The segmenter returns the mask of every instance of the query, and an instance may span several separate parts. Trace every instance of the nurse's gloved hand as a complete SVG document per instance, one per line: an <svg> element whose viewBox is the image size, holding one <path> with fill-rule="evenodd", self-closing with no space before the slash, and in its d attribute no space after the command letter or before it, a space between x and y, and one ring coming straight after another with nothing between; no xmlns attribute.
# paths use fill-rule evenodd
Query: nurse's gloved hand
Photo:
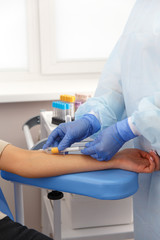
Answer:
<svg viewBox="0 0 160 240"><path fill-rule="evenodd" d="M46 143L43 147L43 149L44 149L51 146L58 146L59 151L61 151L73 144L74 142L78 142L86 138L100 130L100 123L99 121L94 115L90 114L86 114L81 118L72 122L67 123L63 123L58 126L50 135Z"/></svg>
<svg viewBox="0 0 160 240"><path fill-rule="evenodd" d="M89 155L94 158L100 161L105 160L110 160L118 151L123 145L126 142L135 137L136 137L131 130L128 123L128 119L125 119L109 127L102 131L94 141L86 144L85 147L81 152L86 155Z"/></svg>

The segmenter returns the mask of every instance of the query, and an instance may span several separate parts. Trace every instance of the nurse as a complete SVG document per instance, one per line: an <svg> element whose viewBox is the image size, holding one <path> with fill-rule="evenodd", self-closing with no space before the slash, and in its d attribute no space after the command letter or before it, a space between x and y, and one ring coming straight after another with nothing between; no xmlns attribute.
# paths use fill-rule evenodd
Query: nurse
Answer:
<svg viewBox="0 0 160 240"><path fill-rule="evenodd" d="M86 145L86 148L81 152L99 160L110 160L113 155L121 148L124 143L132 139L135 147L148 151L153 149L160 155L160 13L160 0L138 0L135 5L132 11L123 33L113 51L105 66L94 96L81 106L76 113L76 121L66 124L62 124L52 132L45 146L57 145L60 151L69 146L73 143L81 140L95 133L96 133L94 141ZM134 212L135 240L160 240L160 171L149 174L139 174L139 189L134 198Z"/></svg>

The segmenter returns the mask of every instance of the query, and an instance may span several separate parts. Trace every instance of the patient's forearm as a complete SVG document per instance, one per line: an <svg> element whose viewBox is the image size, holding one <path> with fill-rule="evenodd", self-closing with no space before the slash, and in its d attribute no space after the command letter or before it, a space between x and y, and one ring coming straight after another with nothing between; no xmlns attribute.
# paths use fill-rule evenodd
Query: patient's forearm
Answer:
<svg viewBox="0 0 160 240"><path fill-rule="evenodd" d="M24 177L45 177L54 176L71 173L88 171L101 170L105 169L114 168L115 163L111 161L105 162L107 161L100 162L88 156L80 155L51 155L43 152L37 151L32 151L21 149L11 145L8 145L4 150L1 156L0 161L0 169L14 173L20 175Z"/></svg>

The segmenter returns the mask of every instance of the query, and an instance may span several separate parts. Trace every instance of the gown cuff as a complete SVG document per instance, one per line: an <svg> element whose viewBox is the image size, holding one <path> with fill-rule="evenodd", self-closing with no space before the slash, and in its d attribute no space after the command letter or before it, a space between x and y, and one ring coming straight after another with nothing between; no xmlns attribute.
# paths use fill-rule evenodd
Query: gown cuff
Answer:
<svg viewBox="0 0 160 240"><path fill-rule="evenodd" d="M140 136L141 135L139 131L138 131L136 127L132 122L131 116L130 118L129 116L128 121L129 126L134 134Z"/></svg>

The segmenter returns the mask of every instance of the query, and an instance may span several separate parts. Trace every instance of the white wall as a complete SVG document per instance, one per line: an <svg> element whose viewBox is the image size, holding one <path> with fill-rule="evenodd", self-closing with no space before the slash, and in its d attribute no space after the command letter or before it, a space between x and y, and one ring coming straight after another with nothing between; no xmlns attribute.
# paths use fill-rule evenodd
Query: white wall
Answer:
<svg viewBox="0 0 160 240"><path fill-rule="evenodd" d="M36 102L14 103L0 103L0 139L7 141L18 147L27 148L24 136L22 129L22 125L29 119L34 116L39 115L40 109L51 110L51 102ZM34 187L24 186L24 196L25 218L25 224L29 227L34 228L40 231L40 190ZM13 214L14 214L13 187L12 183L5 181L0 177L0 185L6 198L9 205ZM35 127L32 131L32 135L34 136L34 140L37 141L38 137L39 128Z"/></svg>

